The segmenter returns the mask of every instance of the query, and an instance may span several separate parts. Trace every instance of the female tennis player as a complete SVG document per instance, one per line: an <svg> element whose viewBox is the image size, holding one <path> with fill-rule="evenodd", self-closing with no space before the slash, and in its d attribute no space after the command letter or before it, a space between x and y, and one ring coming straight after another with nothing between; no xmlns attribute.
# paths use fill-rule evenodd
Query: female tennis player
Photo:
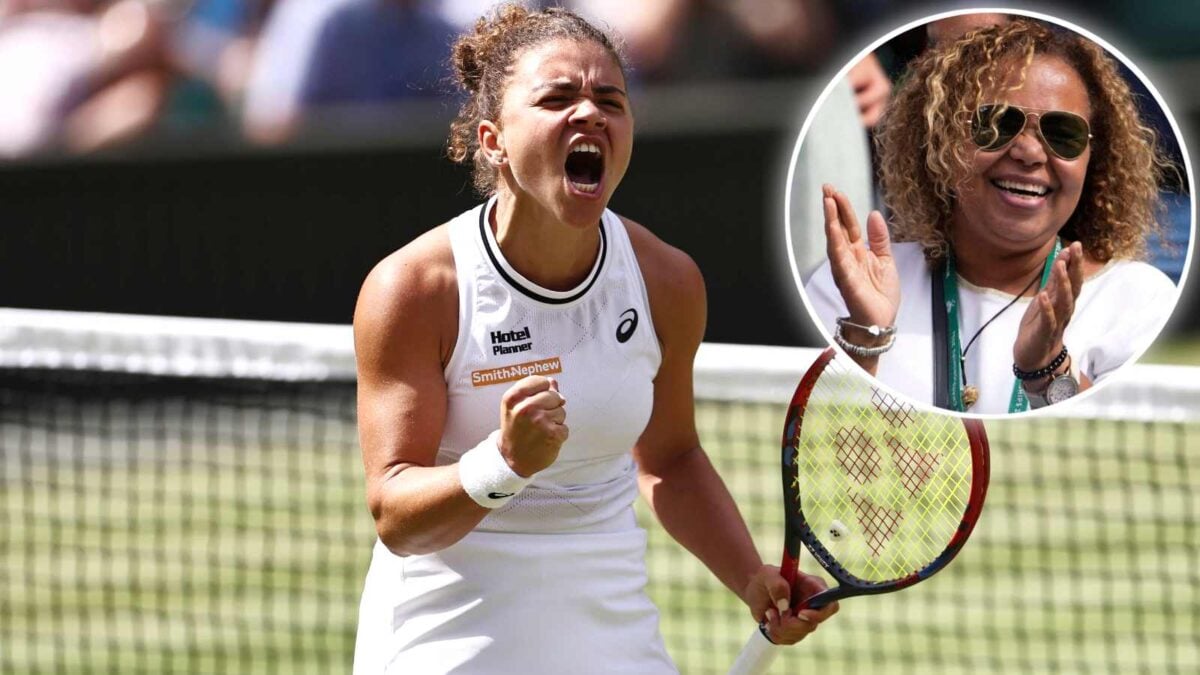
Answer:
<svg viewBox="0 0 1200 675"><path fill-rule="evenodd" d="M989 414L1014 413L1064 400L1099 381L1149 346L1177 302L1177 289L1162 272L1135 259L1143 253L1147 234L1157 229L1155 215L1160 175L1169 166L1156 149L1154 132L1140 122L1134 100L1112 59L1098 46L1078 34L1020 18L1007 25L982 29L930 50L914 62L886 113L877 138L884 196L893 216L891 235L880 213L872 212L866 223L866 247L855 215L845 196L826 186L824 204L829 260L805 286L810 304L837 341L860 365L896 390L945 408Z"/></svg>
<svg viewBox="0 0 1200 675"><path fill-rule="evenodd" d="M645 533L636 525L632 504L640 488L666 529L741 598L777 643L798 642L836 610L789 612L789 589L776 568L763 564L732 499L699 444L693 418L692 363L706 324L701 273L687 256L605 207L631 161L633 118L621 58L608 37L570 12L505 6L456 43L452 59L468 98L450 132L450 156L474 165L475 184L489 197L484 204L427 233L382 261L365 281L355 313L355 335L359 382L358 412L369 503L379 535L363 592L355 659L355 673L675 673L658 632L657 612L645 595ZM804 577L801 593L824 586L816 577Z"/></svg>

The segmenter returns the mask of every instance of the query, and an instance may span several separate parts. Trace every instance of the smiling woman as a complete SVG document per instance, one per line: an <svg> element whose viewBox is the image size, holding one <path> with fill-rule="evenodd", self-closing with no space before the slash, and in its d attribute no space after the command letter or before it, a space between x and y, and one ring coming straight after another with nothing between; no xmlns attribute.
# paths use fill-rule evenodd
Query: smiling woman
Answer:
<svg viewBox="0 0 1200 675"><path fill-rule="evenodd" d="M863 368L914 399L958 411L991 414L1016 413L1064 400L1102 380L1149 345L1170 315L1178 293L1166 275L1139 261L1148 234L1155 231L1159 180L1171 168L1157 151L1155 133L1141 122L1131 92L1112 59L1098 45L1071 31L1024 18L977 30L931 49L912 64L882 120L877 136L883 193L891 214L891 230L877 211L867 219L866 246L847 198L828 185L824 197L829 261L804 288L811 307L836 340Z"/></svg>
<svg viewBox="0 0 1200 675"><path fill-rule="evenodd" d="M797 643L837 608L789 612L790 589L776 567L764 565L729 494L699 444L693 413L692 368L706 319L703 280L690 258L606 207L631 161L634 123L620 55L609 38L577 16L557 8L535 13L512 4L479 21L454 47L454 66L468 98L451 130L449 157L473 165L474 183L487 202L424 234L377 265L362 286L354 322L358 379L358 417L369 504L379 536L363 591L355 659L355 673L675 673L658 632L657 612L645 595L645 532L637 527L632 505L640 489L667 531L705 563L780 643ZM810 592L824 585L815 577L802 577L799 586Z"/></svg>

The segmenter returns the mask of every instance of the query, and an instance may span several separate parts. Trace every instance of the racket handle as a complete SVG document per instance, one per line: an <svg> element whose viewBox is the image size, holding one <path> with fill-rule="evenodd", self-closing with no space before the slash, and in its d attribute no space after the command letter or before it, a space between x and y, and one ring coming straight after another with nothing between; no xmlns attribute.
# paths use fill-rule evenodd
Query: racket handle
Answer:
<svg viewBox="0 0 1200 675"><path fill-rule="evenodd" d="M765 675L783 648L769 641L764 634L761 629L756 629L729 670L729 675Z"/></svg>

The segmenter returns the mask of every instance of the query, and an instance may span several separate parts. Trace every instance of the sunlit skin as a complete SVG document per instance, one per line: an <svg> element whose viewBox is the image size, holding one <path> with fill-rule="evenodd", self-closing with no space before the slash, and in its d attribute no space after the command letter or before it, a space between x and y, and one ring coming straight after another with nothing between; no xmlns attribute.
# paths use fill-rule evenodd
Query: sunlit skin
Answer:
<svg viewBox="0 0 1200 675"><path fill-rule="evenodd" d="M427 232L380 262L365 280L355 312L354 330L358 385L358 416L369 504L381 542L393 555L406 556L434 553L455 545L474 531L490 511L466 493L457 465L437 462L453 400L445 373L469 324L461 323L459 284L491 279L492 273L460 269L451 241L452 222ZM587 39L556 39L519 50L515 56L501 49L486 66L506 68L504 82L486 84L501 97L498 113L474 126L481 159L495 169L496 200L490 221L505 259L523 277L547 289L564 290L578 286L596 264L603 212L630 163L634 122L619 61L606 47ZM634 221L608 221L603 232L627 238L639 271L660 360L653 378L653 400L649 418L631 450L641 494L667 532L706 565L780 644L797 643L837 611L837 605L792 611L792 590L777 568L763 563L735 503L701 446L695 424L693 364L704 334L707 312L703 279L694 261ZM515 382L501 397L496 449L512 471L528 477L555 464L576 413L555 380L534 375ZM508 19L570 24L566 18L501 9ZM797 597L825 589L820 577L802 574L796 583ZM567 158L584 143L586 152ZM571 368L588 366L576 359Z"/></svg>
<svg viewBox="0 0 1200 675"><path fill-rule="evenodd" d="M507 80L497 120L483 120L478 127L479 146L497 172L497 203L491 223L507 261L522 275L544 287L563 291L577 286L592 269L598 250L600 217L628 168L632 151L634 121L620 64L603 46L587 41L555 40L520 53ZM690 399L691 359L703 327L702 281L690 260L683 264L671 250L640 227L627 222L635 249L643 262L649 292L663 325L657 326L665 357L655 382L655 414L633 451L640 465L643 493L669 531L698 555L749 606L755 619L766 623L768 632L781 644L796 643L837 610L836 603L820 610L787 611L790 590L776 568L757 561L751 541L732 504L694 437L691 404L675 408L675 403ZM594 191L582 190L572 184L565 167L572 148L584 142L598 146L604 163ZM727 520L730 528L719 543L702 529ZM825 586L816 577L802 576L799 584L807 595ZM668 286L672 293L686 285L690 288L683 297L663 305L660 297ZM673 401L667 413L661 400ZM693 503L702 494L705 505Z"/></svg>
<svg viewBox="0 0 1200 675"><path fill-rule="evenodd" d="M628 167L632 151L634 122L620 65L603 46L588 41L556 40L527 50L518 57L507 80L498 120L483 120L478 127L478 141L487 159L498 170L497 201L491 223L507 261L522 275L544 287L557 290L574 288L587 276L595 262L599 243L599 220ZM718 540L700 534L690 500L700 495L726 494L700 449L688 450L694 442L691 405L662 414L662 402L655 402L655 415L634 450L641 468L643 489L661 521L673 523L672 534L683 538L748 605L755 620L765 622L770 635L781 644L796 643L837 610L836 603L819 610L787 611L790 591L777 569L741 554L754 551L743 525L731 530L721 542L722 551L705 551ZM636 251L651 258L645 273L652 298L659 297L665 278L674 289L691 277L696 285L684 300L655 308L665 327L659 327L665 359L655 383L655 396L675 402L685 400L677 383L691 383L691 351L680 344L701 339L703 321L694 294L703 294L702 281L690 262L682 269L672 253L663 259L665 246L631 224ZM600 149L604 165L595 191L582 191L571 183L565 167L570 149L582 142L594 143ZM734 521L736 513L722 511L730 501L705 498L716 509L703 520L703 528L724 520ZM818 578L801 575L798 585L806 596L825 587ZM686 369L673 362L688 353ZM690 486L685 497L678 491L683 484ZM686 339L672 335L677 330L685 331Z"/></svg>
<svg viewBox="0 0 1200 675"><path fill-rule="evenodd" d="M484 120L479 124L479 143L489 162L498 169L497 205L491 222L508 261L534 282L551 289L569 289L582 280L590 270L598 248L598 223L609 200L625 174L632 152L634 121L621 68L606 48L591 42L557 40L529 49L517 58L506 86L498 121ZM569 150L579 142L592 142L602 150L603 170L597 190L590 193L578 189L569 182L565 167ZM546 250L555 250L555 256L545 256Z"/></svg>

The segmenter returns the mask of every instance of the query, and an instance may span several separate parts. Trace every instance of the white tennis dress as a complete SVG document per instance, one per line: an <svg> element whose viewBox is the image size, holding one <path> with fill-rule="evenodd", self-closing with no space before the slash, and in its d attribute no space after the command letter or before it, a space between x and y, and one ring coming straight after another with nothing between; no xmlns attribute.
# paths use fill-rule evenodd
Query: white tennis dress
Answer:
<svg viewBox="0 0 1200 675"><path fill-rule="evenodd" d="M377 541L361 599L354 673L453 674L677 673L658 635L658 613L645 594L645 532L636 525L632 504L637 497L636 470L630 450L651 416L654 380L661 358L642 276L623 222L608 210L602 215L600 251L591 273L574 289L560 292L542 288L521 276L504 260L487 221L494 200L459 216L448 225L459 288L459 335L445 374L449 395L447 420L436 462L449 465L498 427L500 397L517 380L534 373L555 377L565 400L570 434L557 459L511 502L487 515L476 529L454 545L431 555L395 556Z"/></svg>

